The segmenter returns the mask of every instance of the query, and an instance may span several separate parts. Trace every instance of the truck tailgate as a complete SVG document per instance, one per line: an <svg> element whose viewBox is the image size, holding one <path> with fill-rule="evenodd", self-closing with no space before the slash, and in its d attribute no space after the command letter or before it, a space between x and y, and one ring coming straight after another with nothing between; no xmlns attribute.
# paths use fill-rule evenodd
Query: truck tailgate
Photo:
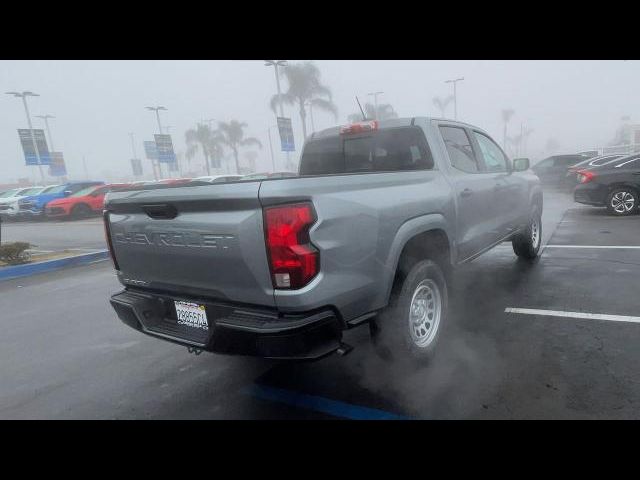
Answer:
<svg viewBox="0 0 640 480"><path fill-rule="evenodd" d="M262 211L258 196L260 182L239 182L226 184L110 193L105 205L109 217L111 241L120 270L118 274L122 284L143 288L159 290L187 296L204 296L215 299L274 307L273 291L265 247Z"/></svg>

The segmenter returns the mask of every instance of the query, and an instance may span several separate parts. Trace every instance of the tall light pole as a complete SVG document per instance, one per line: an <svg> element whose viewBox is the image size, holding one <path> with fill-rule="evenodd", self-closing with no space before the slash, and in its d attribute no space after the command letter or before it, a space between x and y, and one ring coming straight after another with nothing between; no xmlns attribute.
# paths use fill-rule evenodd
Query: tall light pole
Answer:
<svg viewBox="0 0 640 480"><path fill-rule="evenodd" d="M279 76L278 67L287 67L288 65L287 60L265 60L265 66L273 66L274 68L276 81L278 100L279 112L279 116L284 117L283 111L281 90ZM289 158L289 150L286 153L287 165L287 169L290 163Z"/></svg>
<svg viewBox="0 0 640 480"><path fill-rule="evenodd" d="M272 128L277 128L277 125L273 126L268 127L268 134L270 149L271 157L272 161L273 171L274 173L276 170L275 159L273 151L272 141L271 137L271 133L270 133Z"/></svg>
<svg viewBox="0 0 640 480"><path fill-rule="evenodd" d="M51 146L51 151L54 152L55 150L54 144L50 130L49 124L48 121L49 118L56 118L56 117L52 115L47 114L45 115L37 115L34 117L44 119L50 146Z"/></svg>
<svg viewBox="0 0 640 480"><path fill-rule="evenodd" d="M312 133L315 132L315 127L313 113L313 103L310 101L305 103L305 106L308 106L309 108L310 117L311 121Z"/></svg>
<svg viewBox="0 0 640 480"><path fill-rule="evenodd" d="M23 103L27 119L33 146L37 158L37 162L41 178L44 182L45 179L43 169L42 171L41 159L31 121L26 99L26 97L31 96L38 96L40 95L29 91L17 92L6 92L6 94L11 95L18 98L22 98Z"/></svg>
<svg viewBox="0 0 640 480"><path fill-rule="evenodd" d="M146 109L151 111L155 111L158 125L159 133L163 135L162 126L160 120L159 111L162 110L166 111L167 109L163 106L154 106L156 107L147 106ZM157 162L160 178L163 178L161 163L160 164L159 159Z"/></svg>
<svg viewBox="0 0 640 480"><path fill-rule="evenodd" d="M456 85L458 81L460 81L464 80L464 77L454 79L446 80L445 83L453 83L454 99L454 119L457 120L457 94Z"/></svg>
<svg viewBox="0 0 640 480"><path fill-rule="evenodd" d="M378 95L380 95L384 93L385 92L379 91L378 92L374 92L366 94L369 96L373 96L374 98L374 114L375 120L377 120L378 114Z"/></svg>

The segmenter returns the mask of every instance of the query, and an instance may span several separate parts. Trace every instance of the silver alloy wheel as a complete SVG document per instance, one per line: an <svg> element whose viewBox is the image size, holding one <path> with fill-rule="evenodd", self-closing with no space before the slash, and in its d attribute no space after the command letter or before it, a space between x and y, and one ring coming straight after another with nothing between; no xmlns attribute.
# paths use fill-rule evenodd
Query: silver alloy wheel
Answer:
<svg viewBox="0 0 640 480"><path fill-rule="evenodd" d="M623 213L631 211L635 205L635 200L632 194L628 192L624 191L620 191L615 194L611 199L611 206L613 210L619 213Z"/></svg>
<svg viewBox="0 0 640 480"><path fill-rule="evenodd" d="M532 245L534 249L537 248L540 241L540 230L539 221L538 217L536 217L532 220L531 225L531 237Z"/></svg>
<svg viewBox="0 0 640 480"><path fill-rule="evenodd" d="M417 347L424 348L428 347L435 337L438 330L441 316L442 303L440 291L436 283L430 279L426 279L419 283L414 292L409 308L409 329L411 338Z"/></svg>

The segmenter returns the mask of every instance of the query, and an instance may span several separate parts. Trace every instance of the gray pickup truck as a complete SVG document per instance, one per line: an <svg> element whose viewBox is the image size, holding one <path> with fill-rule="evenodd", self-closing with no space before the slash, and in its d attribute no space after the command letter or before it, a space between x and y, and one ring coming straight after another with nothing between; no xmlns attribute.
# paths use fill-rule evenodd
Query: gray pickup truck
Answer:
<svg viewBox="0 0 640 480"><path fill-rule="evenodd" d="M351 349L342 339L344 330L360 325L369 325L377 351L409 358L431 357L443 326L447 321L447 284L455 266L469 261L502 242L511 241L516 255L530 261L537 257L540 246L543 197L538 178L529 169L529 159L510 160L486 132L471 125L447 120L420 117L365 122L318 131L305 142L297 177L109 193L105 206L104 219L108 245L123 291L112 296L111 304L124 323L149 335L187 346L191 352L207 351L285 359L312 359Z"/></svg>

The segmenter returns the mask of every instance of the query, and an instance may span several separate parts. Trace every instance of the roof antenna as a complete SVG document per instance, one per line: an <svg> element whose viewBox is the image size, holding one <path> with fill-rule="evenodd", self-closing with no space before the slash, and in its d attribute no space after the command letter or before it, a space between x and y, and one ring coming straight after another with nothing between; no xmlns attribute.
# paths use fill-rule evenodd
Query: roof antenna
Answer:
<svg viewBox="0 0 640 480"><path fill-rule="evenodd" d="M355 96L357 102L361 112L362 113L363 121L366 121L366 116L357 96Z"/></svg>

